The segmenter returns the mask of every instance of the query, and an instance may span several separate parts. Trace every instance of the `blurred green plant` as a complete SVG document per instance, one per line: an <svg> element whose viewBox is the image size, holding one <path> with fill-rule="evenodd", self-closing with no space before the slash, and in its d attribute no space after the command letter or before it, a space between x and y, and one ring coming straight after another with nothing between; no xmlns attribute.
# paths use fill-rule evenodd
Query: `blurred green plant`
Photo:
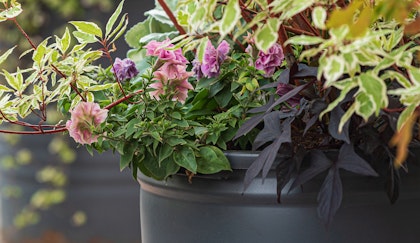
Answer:
<svg viewBox="0 0 420 243"><path fill-rule="evenodd" d="M101 14L108 13L114 8L115 2L111 0L68 0L64 1L60 0L21 0L21 4L25 6L25 10L20 14L20 24L33 39L34 43L39 43L47 36L64 32L65 24L71 19L82 18L84 19L88 18L92 20ZM7 50L10 46L17 45L18 50L21 51L27 50L30 46L26 39L12 23L8 23L0 25L0 33L7 33L7 35L3 35L0 44L0 54ZM25 63L25 59L19 60L18 56L13 57L9 57L9 61L0 65L0 69L4 68L5 69L16 66L16 63L21 62Z"/></svg>

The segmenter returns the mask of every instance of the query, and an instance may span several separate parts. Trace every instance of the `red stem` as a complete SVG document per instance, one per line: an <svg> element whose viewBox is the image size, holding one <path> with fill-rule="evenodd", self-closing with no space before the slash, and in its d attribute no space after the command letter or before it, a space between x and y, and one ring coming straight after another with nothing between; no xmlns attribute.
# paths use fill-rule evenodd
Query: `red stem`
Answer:
<svg viewBox="0 0 420 243"><path fill-rule="evenodd" d="M165 12L173 23L177 30L179 31L180 35L182 35L186 34L185 30L180 26L172 12L169 8L164 0L158 0L159 3L162 7Z"/></svg>

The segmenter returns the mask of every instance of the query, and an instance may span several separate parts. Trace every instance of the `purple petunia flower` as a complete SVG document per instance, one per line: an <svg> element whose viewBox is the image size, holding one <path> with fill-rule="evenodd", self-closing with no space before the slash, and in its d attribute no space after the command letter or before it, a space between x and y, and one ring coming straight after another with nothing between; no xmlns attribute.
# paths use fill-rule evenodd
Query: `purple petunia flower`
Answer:
<svg viewBox="0 0 420 243"><path fill-rule="evenodd" d="M280 45L276 43L271 47L268 49L267 53L265 53L261 51L258 53L258 57L255 63L256 68L265 72L264 77L271 77L274 73L276 68L280 66L284 59L283 49L282 49L281 45Z"/></svg>
<svg viewBox="0 0 420 243"><path fill-rule="evenodd" d="M225 60L230 49L229 45L226 41L222 41L217 48L217 49L214 47L210 41L208 41L204 54L203 61L202 63L196 62L196 66L199 66L200 69L203 75L203 76L211 78L212 77L216 77L219 75L220 71L220 66L224 61ZM194 69L196 70L196 74L199 74L197 67Z"/></svg>
<svg viewBox="0 0 420 243"><path fill-rule="evenodd" d="M125 79L129 79L135 77L139 72L136 67L134 62L128 58L126 58L122 60L120 58L116 58L113 67L111 68L111 72L115 74L117 77L119 81L124 81Z"/></svg>

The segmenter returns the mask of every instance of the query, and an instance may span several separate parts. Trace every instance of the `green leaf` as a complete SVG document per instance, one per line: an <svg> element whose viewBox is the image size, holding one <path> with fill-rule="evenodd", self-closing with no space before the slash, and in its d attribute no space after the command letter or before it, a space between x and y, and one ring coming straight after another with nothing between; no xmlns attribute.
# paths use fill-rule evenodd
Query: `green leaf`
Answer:
<svg viewBox="0 0 420 243"><path fill-rule="evenodd" d="M201 157L197 157L197 172L204 174L212 174L225 170L231 171L230 163L226 157L220 149L214 146L203 146L205 147L201 147L199 152L200 156Z"/></svg>
<svg viewBox="0 0 420 243"><path fill-rule="evenodd" d="M360 92L356 97L354 104L355 104L355 110L356 114L360 115L366 122L372 114L377 110L377 106L372 97L363 92Z"/></svg>
<svg viewBox="0 0 420 243"><path fill-rule="evenodd" d="M40 66L41 66L41 62L43 58L47 51L47 47L46 47L48 40L48 38L43 41L43 42L38 45L36 49L33 53L32 58L32 60Z"/></svg>
<svg viewBox="0 0 420 243"><path fill-rule="evenodd" d="M3 73L5 77L7 82L14 90L19 91L21 90L23 83L21 79L17 78L17 76L11 74L5 70L3 70Z"/></svg>
<svg viewBox="0 0 420 243"><path fill-rule="evenodd" d="M343 128L346 123L351 117L354 113L356 108L356 106L354 102L353 105L351 105L342 117L339 124L339 128L338 130L340 134L343 130Z"/></svg>
<svg viewBox="0 0 420 243"><path fill-rule="evenodd" d="M277 18L269 18L265 24L261 27L256 30L255 35L255 41L256 47L264 52L268 52L267 51L273 44L277 42L278 36L278 29L281 23L279 19Z"/></svg>
<svg viewBox="0 0 420 243"><path fill-rule="evenodd" d="M285 43L285 45L291 44L300 45L315 45L323 42L324 40L323 38L315 36L299 35L289 38Z"/></svg>
<svg viewBox="0 0 420 243"><path fill-rule="evenodd" d="M102 36L102 31L97 24L93 23L94 22L78 21L70 21L71 24L76 27L77 30L83 33L99 37L100 39Z"/></svg>
<svg viewBox="0 0 420 243"><path fill-rule="evenodd" d="M319 68L324 70L324 76L326 80L324 86L325 87L329 87L334 82L338 80L343 74L345 65L345 61L343 57L335 55L330 55L332 56L326 57L326 64Z"/></svg>
<svg viewBox="0 0 420 243"><path fill-rule="evenodd" d="M118 6L107 22L106 27L105 37L108 38L108 36L111 32L113 27L121 12L124 4L124 0L122 0L119 4Z"/></svg>
<svg viewBox="0 0 420 243"><path fill-rule="evenodd" d="M239 0L230 0L225 7L224 11L223 16L220 22L220 31L221 39L234 29L235 25L240 20L241 16L241 9L239 5Z"/></svg>
<svg viewBox="0 0 420 243"><path fill-rule="evenodd" d="M405 108L401 113L398 119L397 126L397 130L400 131L401 129L405 124L411 117L416 108L416 105L411 105Z"/></svg>
<svg viewBox="0 0 420 243"><path fill-rule="evenodd" d="M95 35L89 34L79 31L73 31L73 36L77 39L80 44L86 44L93 43L97 42ZM75 47L76 49L76 46Z"/></svg>
<svg viewBox="0 0 420 243"><path fill-rule="evenodd" d="M164 160L160 163L160 165L157 163L156 158L152 156L149 154L147 154L144 159L144 160L140 165L139 167L142 172L158 180L163 180L179 171L180 167L180 166L175 163L174 162L171 158L168 158Z"/></svg>
<svg viewBox="0 0 420 243"><path fill-rule="evenodd" d="M8 50L3 54L0 56L0 64L4 62L16 47L15 45L14 47L13 47Z"/></svg>
<svg viewBox="0 0 420 243"><path fill-rule="evenodd" d="M201 63L203 59L205 50L209 39L208 39L207 35L206 37L201 39L200 43L197 50L197 57L199 62Z"/></svg>
<svg viewBox="0 0 420 243"><path fill-rule="evenodd" d="M132 161L133 157L138 145L138 143L132 142L127 142L129 143L125 143L123 149L123 153L120 158L120 169L121 171L127 167Z"/></svg>
<svg viewBox="0 0 420 243"><path fill-rule="evenodd" d="M190 147L186 146L181 146L179 150L174 151L173 156L174 162L180 166L186 169L195 174L196 174L197 170L197 165L196 158L194 152Z"/></svg>
<svg viewBox="0 0 420 243"><path fill-rule="evenodd" d="M12 1L10 7L6 9L1 12L0 13L0 22L5 21L5 20L15 18L22 13L22 11L21 4L14 1Z"/></svg>
<svg viewBox="0 0 420 243"><path fill-rule="evenodd" d="M410 66L407 71L408 71L409 77L411 81L417 85L420 85L420 72L419 68L417 68Z"/></svg>
<svg viewBox="0 0 420 243"><path fill-rule="evenodd" d="M108 43L112 43L114 42L120 37L124 34L127 28L128 22L128 14L124 14L119 24L115 29L109 36L109 38L115 35L115 37Z"/></svg>
<svg viewBox="0 0 420 243"><path fill-rule="evenodd" d="M378 115L381 108L383 108L387 106L388 105L387 90L386 84L378 77L374 74L370 72L371 73L362 73L359 78L359 83L360 91L365 93L366 94L371 97L372 100L375 104L376 109L375 110L375 114Z"/></svg>
<svg viewBox="0 0 420 243"><path fill-rule="evenodd" d="M324 8L320 6L317 6L313 9L312 14L312 20L315 26L316 27L320 29L325 29L326 27L325 22L327 17L327 13L325 9Z"/></svg>
<svg viewBox="0 0 420 243"><path fill-rule="evenodd" d="M66 26L65 32L62 38L61 39L60 43L61 45L61 49L62 53L65 53L69 47L71 42L71 38L70 33L68 28Z"/></svg>

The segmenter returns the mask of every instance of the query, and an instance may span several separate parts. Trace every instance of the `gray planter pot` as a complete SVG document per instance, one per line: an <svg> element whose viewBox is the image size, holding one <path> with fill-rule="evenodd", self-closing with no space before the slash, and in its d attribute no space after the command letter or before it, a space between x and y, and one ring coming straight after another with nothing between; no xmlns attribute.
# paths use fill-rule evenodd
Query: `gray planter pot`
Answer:
<svg viewBox="0 0 420 243"><path fill-rule="evenodd" d="M163 182L156 181L139 174L139 181L141 185L140 206L142 237L142 243L154 243L177 242L187 243L198 242L202 243L209 242L249 243L262 242L266 243L275 242L299 243L304 242L319 243L332 242L382 242L418 242L420 238L420 174L411 167L408 176L402 178L402 188L399 199L395 205L391 205L384 191L384 185L381 179L364 177L343 173L342 180L344 189L343 202L330 228L326 229L317 216L317 195L324 178L309 182L300 189L282 195L282 205L276 202L276 182L275 171L271 171L263 183L258 177L243 193L243 181L245 170L257 154L237 153L228 153L233 169L233 173L212 177L193 178L191 185L184 176L174 176Z"/></svg>
<svg viewBox="0 0 420 243"><path fill-rule="evenodd" d="M21 191L21 196L16 198L1 197L0 215L2 235L0 242L9 243L24 243L29 242L56 243L60 242L71 243L86 243L90 242L111 243L131 243L140 242L138 197L139 199L139 186L128 171L119 172L119 157L110 153L106 153L93 156L89 155L83 147L77 149L77 160L64 168L69 181L64 188L67 196L65 201L40 212L41 219L37 224L21 229L14 227L13 221L15 216L27 205L36 190L52 187L47 184L41 184L36 179L36 173L46 165L56 165L58 159L47 152L48 144L52 138L48 136L28 136L22 138L22 142L16 147L11 147L4 143L1 143L0 155L12 154L20 148L29 148L32 152L32 162L15 170L0 169L0 187L3 189L9 186L19 187ZM73 214L80 211L86 215L86 222L79 226L72 222Z"/></svg>

